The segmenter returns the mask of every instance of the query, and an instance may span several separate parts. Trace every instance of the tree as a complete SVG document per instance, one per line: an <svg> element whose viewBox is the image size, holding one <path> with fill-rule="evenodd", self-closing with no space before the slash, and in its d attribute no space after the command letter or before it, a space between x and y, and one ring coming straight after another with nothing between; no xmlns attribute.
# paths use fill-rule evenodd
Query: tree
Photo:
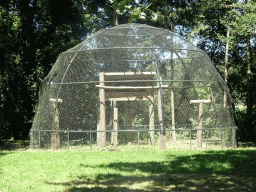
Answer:
<svg viewBox="0 0 256 192"><path fill-rule="evenodd" d="M251 50L252 46L250 43L253 37L255 29L254 23L255 19L255 2L249 1L205 1L203 0L199 9L198 20L193 30L193 32L200 34L203 38L201 42L202 48L207 51L215 63L217 68L221 71L225 80L232 89L232 93L236 101L244 103L247 107L246 114L247 119L240 129L240 134L244 133L243 139L250 139L255 132L256 128L253 126L254 122L253 114L254 98L253 100L252 81L253 74L252 71L253 63ZM240 89L237 83L237 79L241 79L241 80ZM218 45L215 50L212 49L214 45ZM235 71L240 70L246 70L240 72L240 74ZM246 90L241 88L242 86L246 86ZM229 73L231 73L231 78L229 78ZM240 66L236 65L239 61ZM236 78L234 78L234 74L236 74ZM231 58L229 62L227 59ZM219 55L215 53L221 53ZM211 42L208 40L212 39ZM208 43L203 43L205 41Z"/></svg>
<svg viewBox="0 0 256 192"><path fill-rule="evenodd" d="M41 81L49 72L52 63L54 63L59 53L72 47L82 40L85 36L95 28L95 25L89 23L96 19L90 9L95 10L97 6L91 2L79 0L66 0L62 1L38 0L33 1L27 0L7 0L1 1L0 10L0 39L1 37L0 53L3 63L0 67L0 78L1 98L0 103L1 119L0 138L7 138L14 137L15 139L26 138L31 127L31 123L33 118L37 100L37 95Z"/></svg>

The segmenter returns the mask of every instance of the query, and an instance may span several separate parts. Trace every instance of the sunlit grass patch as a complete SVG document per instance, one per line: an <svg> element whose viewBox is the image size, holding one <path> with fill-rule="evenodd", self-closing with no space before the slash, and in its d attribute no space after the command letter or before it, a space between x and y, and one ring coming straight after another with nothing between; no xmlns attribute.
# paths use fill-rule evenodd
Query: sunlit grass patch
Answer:
<svg viewBox="0 0 256 192"><path fill-rule="evenodd" d="M181 190L186 191L193 190L195 191L211 189L219 190L224 189L236 189L236 191L250 190L255 189L256 170L256 150L217 150L213 151L201 150L173 151L114 151L89 151L80 149L74 150L61 150L57 151L45 150L30 150L0 151L0 191L98 191L130 191L134 190L149 191L162 191L166 190L173 191Z"/></svg>

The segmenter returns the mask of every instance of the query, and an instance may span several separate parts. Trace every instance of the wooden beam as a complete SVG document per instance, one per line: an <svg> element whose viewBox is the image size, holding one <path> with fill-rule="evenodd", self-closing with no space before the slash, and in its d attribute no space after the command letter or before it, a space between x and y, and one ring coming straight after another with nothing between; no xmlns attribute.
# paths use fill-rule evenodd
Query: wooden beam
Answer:
<svg viewBox="0 0 256 192"><path fill-rule="evenodd" d="M151 99L152 95L151 91L148 91L144 92L105 92L105 100L108 101L128 101L143 100L147 100Z"/></svg>
<svg viewBox="0 0 256 192"><path fill-rule="evenodd" d="M49 101L54 102L56 102L56 100L57 99L51 98L50 97ZM62 99L58 99L58 101L57 102L62 103L64 101Z"/></svg>
<svg viewBox="0 0 256 192"><path fill-rule="evenodd" d="M107 86L97 85L95 86L99 88L110 89L159 89L159 86L139 86L135 87L129 86ZM161 85L161 88L168 88L168 85Z"/></svg>
<svg viewBox="0 0 256 192"><path fill-rule="evenodd" d="M190 100L190 104L201 103L211 103L211 100Z"/></svg>
<svg viewBox="0 0 256 192"><path fill-rule="evenodd" d="M127 75L154 75L157 73L153 72L109 72L105 73L105 76L112 76Z"/></svg>

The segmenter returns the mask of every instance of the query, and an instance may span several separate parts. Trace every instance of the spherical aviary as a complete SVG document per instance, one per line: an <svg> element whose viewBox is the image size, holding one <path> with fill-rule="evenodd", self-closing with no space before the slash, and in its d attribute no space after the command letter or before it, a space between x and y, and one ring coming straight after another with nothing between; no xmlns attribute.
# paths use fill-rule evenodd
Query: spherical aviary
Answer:
<svg viewBox="0 0 256 192"><path fill-rule="evenodd" d="M184 39L168 30L145 25L132 23L101 30L76 46L60 54L56 62L42 84L39 94L39 100L30 135L31 141L31 148L83 148L89 150L116 149L120 150L155 149L169 149L220 148L235 147L235 133L236 127L233 114L232 101L227 85L213 65L206 53Z"/></svg>

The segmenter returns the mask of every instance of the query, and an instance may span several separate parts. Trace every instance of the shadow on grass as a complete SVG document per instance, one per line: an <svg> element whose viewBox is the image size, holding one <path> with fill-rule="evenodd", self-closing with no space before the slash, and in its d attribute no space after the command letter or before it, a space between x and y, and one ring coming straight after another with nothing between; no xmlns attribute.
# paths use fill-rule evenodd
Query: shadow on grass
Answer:
<svg viewBox="0 0 256 192"><path fill-rule="evenodd" d="M107 164L103 164L96 166L89 166L91 168L97 168L108 169L121 173L119 174L96 174L96 178L90 178L85 175L76 178L69 182L61 183L48 183L50 184L66 186L67 191L131 191L129 192L138 191L209 191L207 190L216 191L222 190L227 191L256 191L256 186L255 182L256 178L256 151L250 150L238 150L234 151L205 151L191 156L187 155L182 156L174 155L170 153L166 153L166 159L162 161L138 162L133 163L129 162L115 162ZM85 170L88 166L81 165ZM124 176L125 174L130 176Z"/></svg>
<svg viewBox="0 0 256 192"><path fill-rule="evenodd" d="M11 154L9 153L11 152L0 151L0 158L5 155Z"/></svg>
<svg viewBox="0 0 256 192"><path fill-rule="evenodd" d="M15 140L9 139L11 140L3 140L1 145L0 146L0 150L4 150L9 151L17 150L18 149L25 150L29 148L30 141L28 140Z"/></svg>

